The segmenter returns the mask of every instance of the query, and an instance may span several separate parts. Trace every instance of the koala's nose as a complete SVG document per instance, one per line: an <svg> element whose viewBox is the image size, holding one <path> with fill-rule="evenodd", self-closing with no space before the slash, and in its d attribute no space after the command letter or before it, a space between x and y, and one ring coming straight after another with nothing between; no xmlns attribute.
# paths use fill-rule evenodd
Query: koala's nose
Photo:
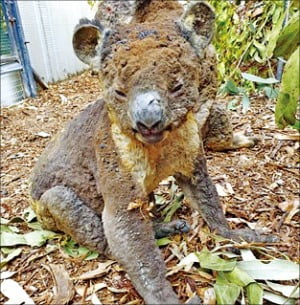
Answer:
<svg viewBox="0 0 300 305"><path fill-rule="evenodd" d="M163 117L164 113L160 97L158 93L154 91L143 93L136 95L134 106L133 116L137 129L143 134L160 132L163 127Z"/></svg>

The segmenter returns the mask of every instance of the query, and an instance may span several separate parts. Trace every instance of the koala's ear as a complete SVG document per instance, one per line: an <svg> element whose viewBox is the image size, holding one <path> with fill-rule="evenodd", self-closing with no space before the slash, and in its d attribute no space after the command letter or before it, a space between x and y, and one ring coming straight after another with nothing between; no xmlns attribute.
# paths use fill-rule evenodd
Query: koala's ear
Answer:
<svg viewBox="0 0 300 305"><path fill-rule="evenodd" d="M101 46L108 35L108 30L105 30L103 26L99 22L95 20L91 21L87 19L81 19L79 24L75 28L73 38L73 48L75 53L80 60L86 64L91 65L95 67L100 65L101 59Z"/></svg>
<svg viewBox="0 0 300 305"><path fill-rule="evenodd" d="M189 6L185 13L183 15L180 22L180 26L183 33L195 48L199 52L207 46L211 41L213 37L214 33L214 29L215 15L214 11L210 5L205 2L201 1Z"/></svg>

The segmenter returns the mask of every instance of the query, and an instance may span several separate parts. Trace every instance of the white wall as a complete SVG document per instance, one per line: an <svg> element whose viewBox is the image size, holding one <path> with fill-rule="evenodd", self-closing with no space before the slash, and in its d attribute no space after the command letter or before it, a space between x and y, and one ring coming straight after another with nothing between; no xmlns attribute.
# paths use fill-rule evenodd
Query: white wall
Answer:
<svg viewBox="0 0 300 305"><path fill-rule="evenodd" d="M91 9L86 0L76 1L50 1L40 0L38 1L18 1L22 24L25 36L25 40L29 42L27 45L29 52L31 63L33 67L36 71L45 81L49 83L64 79L70 74L74 74L88 67L78 60L74 53L72 46L72 42L73 30L81 17L93 18L94 14Z"/></svg>

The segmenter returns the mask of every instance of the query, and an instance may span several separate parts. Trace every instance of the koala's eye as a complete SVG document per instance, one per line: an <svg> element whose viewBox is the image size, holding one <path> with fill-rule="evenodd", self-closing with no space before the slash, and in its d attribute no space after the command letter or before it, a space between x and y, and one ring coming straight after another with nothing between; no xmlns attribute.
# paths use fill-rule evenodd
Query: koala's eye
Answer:
<svg viewBox="0 0 300 305"><path fill-rule="evenodd" d="M115 92L119 97L126 98L126 94L123 92L119 90L115 90Z"/></svg>
<svg viewBox="0 0 300 305"><path fill-rule="evenodd" d="M171 93L176 93L180 91L183 87L183 84L182 83L178 83L176 86L171 89Z"/></svg>

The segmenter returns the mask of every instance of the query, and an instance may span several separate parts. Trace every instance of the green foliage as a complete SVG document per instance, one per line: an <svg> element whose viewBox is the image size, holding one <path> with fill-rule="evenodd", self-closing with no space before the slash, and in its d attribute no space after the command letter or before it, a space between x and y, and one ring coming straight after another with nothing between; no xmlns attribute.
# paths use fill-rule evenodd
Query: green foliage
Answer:
<svg viewBox="0 0 300 305"><path fill-rule="evenodd" d="M69 239L69 240L63 243L62 248L66 254L67 254L71 257L76 258L83 258L86 260L91 260L97 258L99 255L99 253L95 251L92 251L83 246L78 245L76 242L71 239Z"/></svg>
<svg viewBox="0 0 300 305"><path fill-rule="evenodd" d="M223 82L232 79L240 86L250 89L254 89L253 85L240 77L240 72L244 71L265 77L272 75L269 68L269 62L272 57L278 35L279 35L284 15L283 1L247 1L243 7L238 1L229 1L209 0L216 12L216 33L214 42L219 58L219 79Z"/></svg>
<svg viewBox="0 0 300 305"><path fill-rule="evenodd" d="M269 281L297 280L299 277L299 265L290 261L279 259L273 259L269 261L261 261L256 258L250 249L241 249L241 260L223 259L220 255L228 257L229 252L219 252L219 246L213 250L209 251L206 247L199 252L191 253L182 259L175 268L177 271L183 268L188 272L194 263L197 267L200 264L199 272L204 272L208 273L213 271L213 274L216 275L216 280L213 285L218 305L229 304L236 304L238 299L242 300L241 303L245 304L254 305L263 304L263 299L271 300L274 304L295 304L295 300L299 297L299 289L298 285L291 285L274 283ZM237 258L239 255L233 255Z"/></svg>
<svg viewBox="0 0 300 305"><path fill-rule="evenodd" d="M242 96L242 106L245 113L250 106L247 92L254 90L262 90L267 97L271 99L277 98L279 90L275 87L278 82L274 77L274 68L277 64L277 56L289 59L284 72L278 101L276 107L276 122L279 127L283 128L289 125L300 130L299 115L299 76L299 45L300 41L299 12L299 1L291 1L290 9L285 11L283 6L284 0L266 1L248 1L242 6L239 1L228 1L208 0L215 7L217 19L216 24L216 34L214 43L219 57L219 79L226 84L221 87L221 93L225 93ZM288 13L291 17L290 21L283 31L282 26ZM235 99L228 107L235 110L237 103Z"/></svg>
<svg viewBox="0 0 300 305"><path fill-rule="evenodd" d="M247 299L249 304L253 304L257 305L259 304L263 304L263 290L260 284L259 284L244 271L237 267L235 267L232 271L228 272L220 272L217 277L214 287L216 293L218 304L234 304L239 296L243 288L246 290Z"/></svg>
<svg viewBox="0 0 300 305"><path fill-rule="evenodd" d="M286 27L284 28L277 41L275 50L274 51L274 55L277 57L283 56L286 59L288 59L299 45L300 43L300 34L299 19L299 15L295 15L290 21Z"/></svg>
<svg viewBox="0 0 300 305"><path fill-rule="evenodd" d="M181 204L184 197L183 193L179 193L181 194L175 196L174 201L170 204L162 211L162 215L164 216L164 222L170 222L173 216L178 209L181 208Z"/></svg>
<svg viewBox="0 0 300 305"><path fill-rule="evenodd" d="M216 254L212 253L205 248L200 251L202 252L197 252L196 255L198 257L201 267L202 268L207 269L211 269L217 271L231 271L235 268L236 264L236 260L230 261L228 261L221 258Z"/></svg>
<svg viewBox="0 0 300 305"><path fill-rule="evenodd" d="M230 283L222 284L221 284L217 282L214 287L214 289L216 296L217 300L217 304L235 304L241 292L241 287L238 286L238 285Z"/></svg>
<svg viewBox="0 0 300 305"><path fill-rule="evenodd" d="M288 61L285 68L283 75L281 87L278 100L276 105L275 114L275 119L277 124L281 129L289 125L299 130L300 130L300 118L298 112L300 107L299 104L299 81L300 77L299 66L299 46L294 52Z"/></svg>
<svg viewBox="0 0 300 305"><path fill-rule="evenodd" d="M156 245L159 247L167 245L171 243L172 241L169 239L165 237L163 238L157 239L156 241Z"/></svg>

